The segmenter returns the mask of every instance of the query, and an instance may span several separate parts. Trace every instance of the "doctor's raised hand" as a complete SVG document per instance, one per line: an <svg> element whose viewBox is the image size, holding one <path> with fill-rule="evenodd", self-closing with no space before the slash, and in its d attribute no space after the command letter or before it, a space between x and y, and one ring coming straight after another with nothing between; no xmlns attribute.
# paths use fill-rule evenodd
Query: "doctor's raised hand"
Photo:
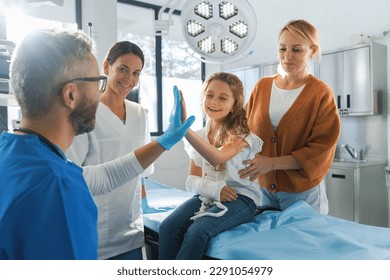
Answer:
<svg viewBox="0 0 390 280"><path fill-rule="evenodd" d="M102 166L102 170L98 170L97 166L89 166L83 167L83 175L87 183L91 187L91 192L95 195L100 195L111 191L123 185L126 181L130 180L139 175L164 153L172 147L183 138L194 121L195 117L191 116L183 123L181 119L182 111L180 104L180 96L179 92L174 90L174 105L171 112L169 128L160 136L155 140L145 145L138 148L129 154L119 158L98 166ZM134 160L132 154L134 154L136 159ZM109 178L108 182L105 180Z"/></svg>

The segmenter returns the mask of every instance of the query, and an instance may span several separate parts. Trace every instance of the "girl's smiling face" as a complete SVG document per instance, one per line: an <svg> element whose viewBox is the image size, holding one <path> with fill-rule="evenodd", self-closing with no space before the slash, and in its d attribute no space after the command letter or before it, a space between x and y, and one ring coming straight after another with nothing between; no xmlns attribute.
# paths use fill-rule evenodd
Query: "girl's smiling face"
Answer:
<svg viewBox="0 0 390 280"><path fill-rule="evenodd" d="M215 122L221 122L232 110L235 102L233 94L228 84L222 81L218 80L212 80L209 84L204 93L203 102L203 108L208 117Z"/></svg>

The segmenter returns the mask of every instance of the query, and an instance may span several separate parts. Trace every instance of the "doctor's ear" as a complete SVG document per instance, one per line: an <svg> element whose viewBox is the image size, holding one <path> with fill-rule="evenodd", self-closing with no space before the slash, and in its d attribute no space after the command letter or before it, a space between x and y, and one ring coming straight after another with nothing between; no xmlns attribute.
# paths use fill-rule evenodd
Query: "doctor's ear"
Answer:
<svg viewBox="0 0 390 280"><path fill-rule="evenodd" d="M61 91L60 95L64 105L72 109L75 107L75 102L77 97L76 95L77 89L75 84L71 83L68 83L64 85Z"/></svg>

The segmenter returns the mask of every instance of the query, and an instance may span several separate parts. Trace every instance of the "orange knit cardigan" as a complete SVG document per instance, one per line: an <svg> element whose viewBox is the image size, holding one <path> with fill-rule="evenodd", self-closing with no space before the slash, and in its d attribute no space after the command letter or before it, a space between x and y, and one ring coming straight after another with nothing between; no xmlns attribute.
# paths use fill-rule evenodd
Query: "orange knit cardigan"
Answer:
<svg viewBox="0 0 390 280"><path fill-rule="evenodd" d="M264 143L260 154L267 157L274 157L291 155L298 161L302 168L297 170L280 170L272 171L258 178L259 184L272 192L304 192L318 185L322 180L332 164L340 131L340 120L332 89L323 82L312 76L295 101L280 121L276 131L273 130L269 114L270 98L272 83L276 75L259 80L252 91L251 96L246 106L249 128L262 139Z"/></svg>

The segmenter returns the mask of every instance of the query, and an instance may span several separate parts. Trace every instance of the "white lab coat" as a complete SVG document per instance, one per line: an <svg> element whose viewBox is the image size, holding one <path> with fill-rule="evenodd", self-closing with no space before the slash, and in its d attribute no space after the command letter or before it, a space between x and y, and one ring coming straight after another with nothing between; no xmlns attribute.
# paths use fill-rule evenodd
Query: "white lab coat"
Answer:
<svg viewBox="0 0 390 280"><path fill-rule="evenodd" d="M126 100L126 120L125 125L103 102L99 104L96 116L96 126L93 132L75 137L74 141L66 154L69 159L82 166L94 165L106 162L117 158L128 153L133 150L150 142L150 136L148 125L147 112L143 107L136 103ZM98 209L98 230L99 242L98 255L99 259L106 259L144 246L144 234L141 204L141 176L140 176L107 194L99 195L94 194L94 188L90 189ZM154 168L151 166L142 173L142 176L147 176L153 173Z"/></svg>

